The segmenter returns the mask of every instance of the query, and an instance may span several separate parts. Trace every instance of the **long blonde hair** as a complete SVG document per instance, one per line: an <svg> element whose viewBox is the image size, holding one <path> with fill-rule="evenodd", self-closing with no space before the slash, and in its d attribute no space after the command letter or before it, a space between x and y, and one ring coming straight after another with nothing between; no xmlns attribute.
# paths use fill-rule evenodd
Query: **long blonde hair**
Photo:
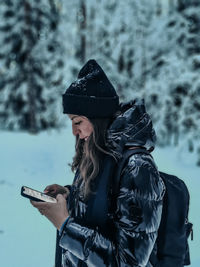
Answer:
<svg viewBox="0 0 200 267"><path fill-rule="evenodd" d="M72 164L71 163L71 168L74 173L78 168L80 172L80 176L84 182L84 195L86 199L89 195L89 194L93 192L93 188L92 185L95 179L99 172L100 164L104 154L108 154L114 156L106 148L106 132L108 127L112 120L111 118L104 118L102 119L88 119L92 124L94 129L92 133L86 142L82 139L77 136L76 138L75 153Z"/></svg>

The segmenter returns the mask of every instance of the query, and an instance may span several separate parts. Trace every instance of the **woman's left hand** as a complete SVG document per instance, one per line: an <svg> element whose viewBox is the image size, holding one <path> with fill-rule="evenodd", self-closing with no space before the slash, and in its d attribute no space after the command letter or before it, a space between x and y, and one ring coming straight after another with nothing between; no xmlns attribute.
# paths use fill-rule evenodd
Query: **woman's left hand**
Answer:
<svg viewBox="0 0 200 267"><path fill-rule="evenodd" d="M69 215L66 202L66 198L64 197L60 194L58 194L56 198L57 202L58 203L39 202L35 201L31 201L31 204L40 211L41 214L46 216L54 225L58 230L60 229L62 225Z"/></svg>

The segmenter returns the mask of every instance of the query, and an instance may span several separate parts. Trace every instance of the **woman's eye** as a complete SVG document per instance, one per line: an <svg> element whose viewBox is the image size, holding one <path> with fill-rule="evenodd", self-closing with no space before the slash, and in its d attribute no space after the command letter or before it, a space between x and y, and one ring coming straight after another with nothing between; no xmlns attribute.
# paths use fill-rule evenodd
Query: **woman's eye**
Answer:
<svg viewBox="0 0 200 267"><path fill-rule="evenodd" d="M80 121L78 122L73 123L76 125L80 125L82 121Z"/></svg>

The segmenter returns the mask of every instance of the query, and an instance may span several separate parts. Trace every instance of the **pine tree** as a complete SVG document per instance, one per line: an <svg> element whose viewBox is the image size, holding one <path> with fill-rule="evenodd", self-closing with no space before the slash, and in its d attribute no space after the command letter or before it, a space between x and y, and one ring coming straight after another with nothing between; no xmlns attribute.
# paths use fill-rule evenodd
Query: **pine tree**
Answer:
<svg viewBox="0 0 200 267"><path fill-rule="evenodd" d="M65 51L65 56L66 60L65 69L66 76L64 78L65 83L69 85L69 81L73 81L77 76L78 72L83 65L88 59L87 53L89 45L88 40L87 32L88 24L88 1L79 0L69 1L62 1L61 7L62 9L62 14L61 25L62 37L64 41Z"/></svg>
<svg viewBox="0 0 200 267"><path fill-rule="evenodd" d="M63 66L63 62L61 55L62 48L60 44L57 40L57 31L59 23L59 16L54 1L49 0L33 0L35 1L21 0L17 1L9 0L0 3L1 21L0 29L1 35L1 50L0 54L1 62L2 83L0 88L1 92L0 107L1 128L6 129L23 130L27 130L31 132L36 132L42 129L54 127L58 124L56 111L57 99L60 94L59 88L62 84L62 75L57 73ZM55 55L60 53L60 57Z"/></svg>
<svg viewBox="0 0 200 267"><path fill-rule="evenodd" d="M89 2L87 9L88 17L87 26L88 24L87 40L89 44L89 48L87 52L88 57L96 57L100 63L102 62L106 71L113 82L122 100L123 99L127 99L129 94L136 96L142 94L143 89L145 82L147 70L148 55L146 55L146 37L149 33L149 23L153 17L151 15L152 7L148 0L142 2L130 1L120 2L115 0L109 1L102 0L95 4L95 9L93 2Z"/></svg>
<svg viewBox="0 0 200 267"><path fill-rule="evenodd" d="M191 17L194 19L200 10L198 6L193 6L194 2L190 5L188 3L178 12L175 10L168 16L159 21L159 28L157 27L158 23L155 18L155 31L152 27L152 34L151 39L160 41L151 50L151 63L152 67L147 79L145 93L147 105L155 123L158 136L158 140L159 144L164 145L170 144L187 147L189 151L199 152L199 131L200 119L198 114L200 110L199 73L199 43L196 41L199 37L198 28L196 23L191 25ZM147 43L151 43L150 39Z"/></svg>

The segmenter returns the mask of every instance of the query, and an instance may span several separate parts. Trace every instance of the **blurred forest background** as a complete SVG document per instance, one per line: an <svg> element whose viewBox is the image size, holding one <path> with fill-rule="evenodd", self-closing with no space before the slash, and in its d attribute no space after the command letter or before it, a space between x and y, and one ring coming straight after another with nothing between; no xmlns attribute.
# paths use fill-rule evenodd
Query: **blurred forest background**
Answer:
<svg viewBox="0 0 200 267"><path fill-rule="evenodd" d="M158 137L158 145L162 146L173 145L184 148L195 154L196 164L200 166L200 20L200 0L126 0L122 1L114 0L70 0L0 0L0 130L25 131L35 134L51 128L60 128L65 125L64 116L62 116L61 95L75 78L82 65L90 58L96 59L108 75L115 87L122 101L137 97L144 97L148 112L151 114Z"/></svg>

